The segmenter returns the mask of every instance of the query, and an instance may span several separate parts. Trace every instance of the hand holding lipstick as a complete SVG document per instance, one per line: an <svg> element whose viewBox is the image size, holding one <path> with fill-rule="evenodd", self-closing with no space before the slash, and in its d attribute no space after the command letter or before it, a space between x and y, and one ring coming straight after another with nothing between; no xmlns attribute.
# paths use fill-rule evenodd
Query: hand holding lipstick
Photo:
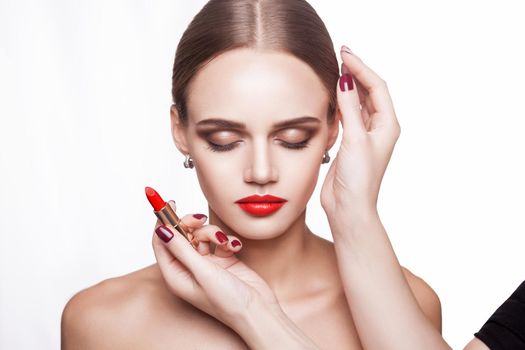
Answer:
<svg viewBox="0 0 525 350"><path fill-rule="evenodd" d="M256 309L278 311L280 307L272 290L261 277L236 257L233 252L241 250L241 246L234 246L230 243L235 237L222 236L218 227L214 225L204 225L205 217L198 218L190 214L184 216L179 220L175 213L176 208L174 200L166 204L152 188L146 188L146 193L159 219L156 224L152 244L159 267L166 283L171 292L240 333L246 329L246 321L254 315L246 314ZM210 242L216 243L214 252L210 252ZM198 244L190 244L198 240ZM173 226L179 226L179 231ZM189 234L190 240L184 234Z"/></svg>
<svg viewBox="0 0 525 350"><path fill-rule="evenodd" d="M204 224L207 218L205 214L187 214L182 217L179 222L179 226L191 237L190 242L195 249L203 256L212 254L224 258L232 256L242 248L242 244L238 238L232 235L226 235L218 226L209 224L207 225ZM168 226L175 235L177 231L170 224L164 225L162 221L158 218L155 228L157 235L162 239L169 242L171 236L164 228L160 228L157 233L158 226ZM167 204L175 211L177 206L174 201L170 200ZM213 242L214 249L213 252L211 246Z"/></svg>
<svg viewBox="0 0 525 350"><path fill-rule="evenodd" d="M276 343L287 349L319 349L287 316L281 308L272 290L260 276L238 259L230 250L229 254L223 249L223 245L217 245L215 254L207 253L200 255L183 236L175 233L172 225L164 225L158 220L152 244L157 261L164 279L171 292L230 327L239 334L251 349L268 349ZM212 236L205 233L212 224L193 231L200 240L199 247ZM217 251L222 252L223 256L217 256ZM189 216L184 216L182 220L189 219ZM163 242L165 237L167 242Z"/></svg>

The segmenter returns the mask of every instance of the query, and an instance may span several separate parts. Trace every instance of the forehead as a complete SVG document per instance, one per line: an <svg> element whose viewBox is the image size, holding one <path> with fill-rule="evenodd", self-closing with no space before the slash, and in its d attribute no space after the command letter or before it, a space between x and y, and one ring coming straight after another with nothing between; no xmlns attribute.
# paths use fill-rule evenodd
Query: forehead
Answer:
<svg viewBox="0 0 525 350"><path fill-rule="evenodd" d="M252 124L273 124L281 120L305 116L312 116L324 120L328 104L328 94L320 79L310 66L292 55L285 53L273 51L263 51L244 48L229 51L216 57L200 70L193 79L188 94L188 110L191 124L207 118L224 118Z"/></svg>

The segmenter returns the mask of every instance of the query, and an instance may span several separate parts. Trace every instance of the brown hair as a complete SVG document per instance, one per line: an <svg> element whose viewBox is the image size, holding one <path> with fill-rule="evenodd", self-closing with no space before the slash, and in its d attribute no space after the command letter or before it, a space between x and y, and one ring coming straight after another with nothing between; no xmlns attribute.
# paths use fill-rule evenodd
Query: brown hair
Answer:
<svg viewBox="0 0 525 350"><path fill-rule="evenodd" d="M187 110L187 91L192 78L201 67L220 54L236 48L258 48L289 53L308 64L318 75L329 95L329 104L326 118L330 122L334 120L336 105L336 87L339 76L339 68L332 41L323 22L309 3L304 0L209 0L195 16L183 34L177 47L172 78L172 97L183 125L187 126L188 119Z"/></svg>

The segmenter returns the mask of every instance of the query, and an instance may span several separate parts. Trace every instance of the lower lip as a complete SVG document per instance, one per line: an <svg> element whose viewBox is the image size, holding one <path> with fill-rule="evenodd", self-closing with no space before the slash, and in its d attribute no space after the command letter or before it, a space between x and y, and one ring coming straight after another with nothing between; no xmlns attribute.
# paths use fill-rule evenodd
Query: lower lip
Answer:
<svg viewBox="0 0 525 350"><path fill-rule="evenodd" d="M248 202L246 203L237 203L242 209L250 214L257 216L266 216L271 214L275 212L281 208L286 202Z"/></svg>

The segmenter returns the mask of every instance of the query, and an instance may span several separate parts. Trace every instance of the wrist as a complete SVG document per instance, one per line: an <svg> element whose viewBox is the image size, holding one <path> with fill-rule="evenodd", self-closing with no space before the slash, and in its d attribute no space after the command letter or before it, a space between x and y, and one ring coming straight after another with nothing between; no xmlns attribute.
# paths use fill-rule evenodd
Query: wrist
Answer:
<svg viewBox="0 0 525 350"><path fill-rule="evenodd" d="M243 339L251 349L259 350L274 349L277 342L281 348L290 349L319 349L288 317L281 308L279 304L271 305L263 301L259 301L252 304L247 310L235 330Z"/></svg>
<svg viewBox="0 0 525 350"><path fill-rule="evenodd" d="M323 207L328 217L328 219L334 221L347 220L349 216L359 218L367 218L371 217L378 216L378 211L376 205L369 204L362 202L353 202L349 203L348 202L344 203L339 203L335 205L328 207Z"/></svg>
<svg viewBox="0 0 525 350"><path fill-rule="evenodd" d="M340 210L328 216L328 220L334 240L334 244L336 241L345 242L349 242L360 238L360 236L366 235L369 230L366 228L374 227L381 223L381 221L377 209L369 208L370 209L352 210Z"/></svg>

